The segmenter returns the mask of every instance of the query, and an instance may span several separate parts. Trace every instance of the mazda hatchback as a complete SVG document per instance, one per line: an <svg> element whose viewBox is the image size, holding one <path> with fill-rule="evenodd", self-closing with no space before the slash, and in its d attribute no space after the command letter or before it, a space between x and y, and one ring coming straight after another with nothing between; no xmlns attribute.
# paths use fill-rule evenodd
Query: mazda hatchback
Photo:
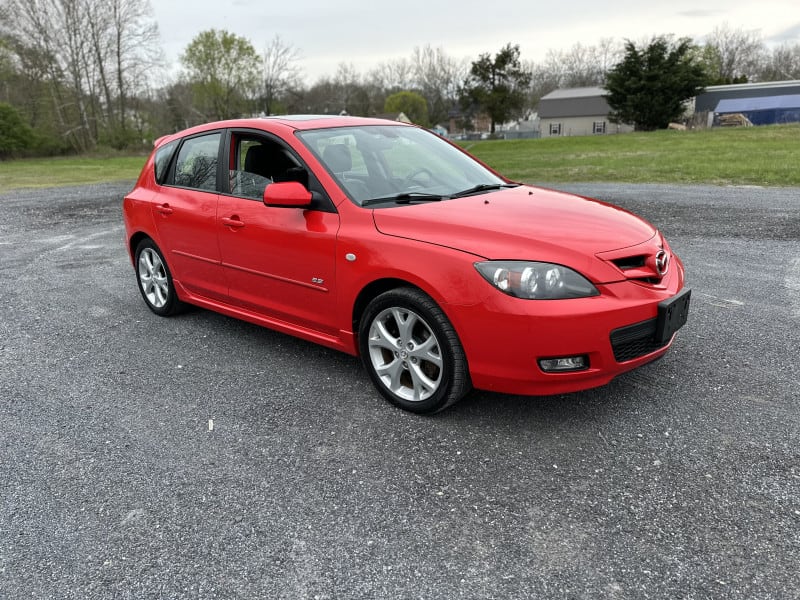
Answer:
<svg viewBox="0 0 800 600"><path fill-rule="evenodd" d="M141 294L148 308L159 316L173 315L188 303L360 356L373 383L386 399L404 409L421 413L437 412L460 399L472 388L522 395L558 394L604 385L617 375L663 356L687 318L691 292L684 288L684 267L660 232L639 217L607 203L512 182L441 137L414 126L367 118L299 116L245 119L206 124L158 139L133 190L123 199L127 244Z"/></svg>

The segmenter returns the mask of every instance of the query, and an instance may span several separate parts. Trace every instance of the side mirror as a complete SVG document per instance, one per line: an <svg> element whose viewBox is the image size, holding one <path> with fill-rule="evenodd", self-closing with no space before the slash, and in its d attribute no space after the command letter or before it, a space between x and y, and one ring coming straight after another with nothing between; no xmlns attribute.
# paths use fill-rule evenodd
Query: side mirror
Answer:
<svg viewBox="0 0 800 600"><path fill-rule="evenodd" d="M304 187L301 183L291 181L289 182L281 182L271 183L267 185L264 192L263 201L266 206L275 207L298 208L305 208L309 207L312 201L312 193Z"/></svg>

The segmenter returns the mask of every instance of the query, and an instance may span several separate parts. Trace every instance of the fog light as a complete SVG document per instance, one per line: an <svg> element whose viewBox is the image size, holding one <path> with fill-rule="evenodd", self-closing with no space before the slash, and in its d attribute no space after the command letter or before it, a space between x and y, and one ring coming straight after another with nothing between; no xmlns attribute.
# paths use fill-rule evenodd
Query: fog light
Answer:
<svg viewBox="0 0 800 600"><path fill-rule="evenodd" d="M564 372L584 370L589 369L589 361L588 356L584 355L579 356L545 359L539 359L538 363L543 372Z"/></svg>

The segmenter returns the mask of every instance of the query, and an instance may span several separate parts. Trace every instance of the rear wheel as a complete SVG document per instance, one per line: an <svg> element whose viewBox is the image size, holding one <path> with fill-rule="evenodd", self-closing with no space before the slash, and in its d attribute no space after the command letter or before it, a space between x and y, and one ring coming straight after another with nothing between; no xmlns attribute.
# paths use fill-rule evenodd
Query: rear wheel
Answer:
<svg viewBox="0 0 800 600"><path fill-rule="evenodd" d="M140 241L135 251L135 257L136 273L140 291L149 309L161 316L167 316L172 315L180 311L183 305L177 297L170 272L166 262L160 250L150 238Z"/></svg>
<svg viewBox="0 0 800 600"><path fill-rule="evenodd" d="M382 395L394 404L406 410L418 413L438 412L462 398L471 388L465 355L455 330L443 312L429 296L414 288L399 288L379 295L367 307L361 320L359 331L359 342L362 359L373 382Z"/></svg>

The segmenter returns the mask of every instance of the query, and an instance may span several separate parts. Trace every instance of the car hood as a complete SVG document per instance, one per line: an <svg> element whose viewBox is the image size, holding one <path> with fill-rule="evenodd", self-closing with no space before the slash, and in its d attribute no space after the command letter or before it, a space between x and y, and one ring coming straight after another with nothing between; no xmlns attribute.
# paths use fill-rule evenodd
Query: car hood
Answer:
<svg viewBox="0 0 800 600"><path fill-rule="evenodd" d="M373 211L375 224L380 233L444 246L470 253L486 259L501 260L533 260L559 263L576 269L597 282L608 282L620 279L621 272L596 255L644 244L655 237L658 231L647 222L623 209L600 201L555 191L526 186L513 188L461 198Z"/></svg>

